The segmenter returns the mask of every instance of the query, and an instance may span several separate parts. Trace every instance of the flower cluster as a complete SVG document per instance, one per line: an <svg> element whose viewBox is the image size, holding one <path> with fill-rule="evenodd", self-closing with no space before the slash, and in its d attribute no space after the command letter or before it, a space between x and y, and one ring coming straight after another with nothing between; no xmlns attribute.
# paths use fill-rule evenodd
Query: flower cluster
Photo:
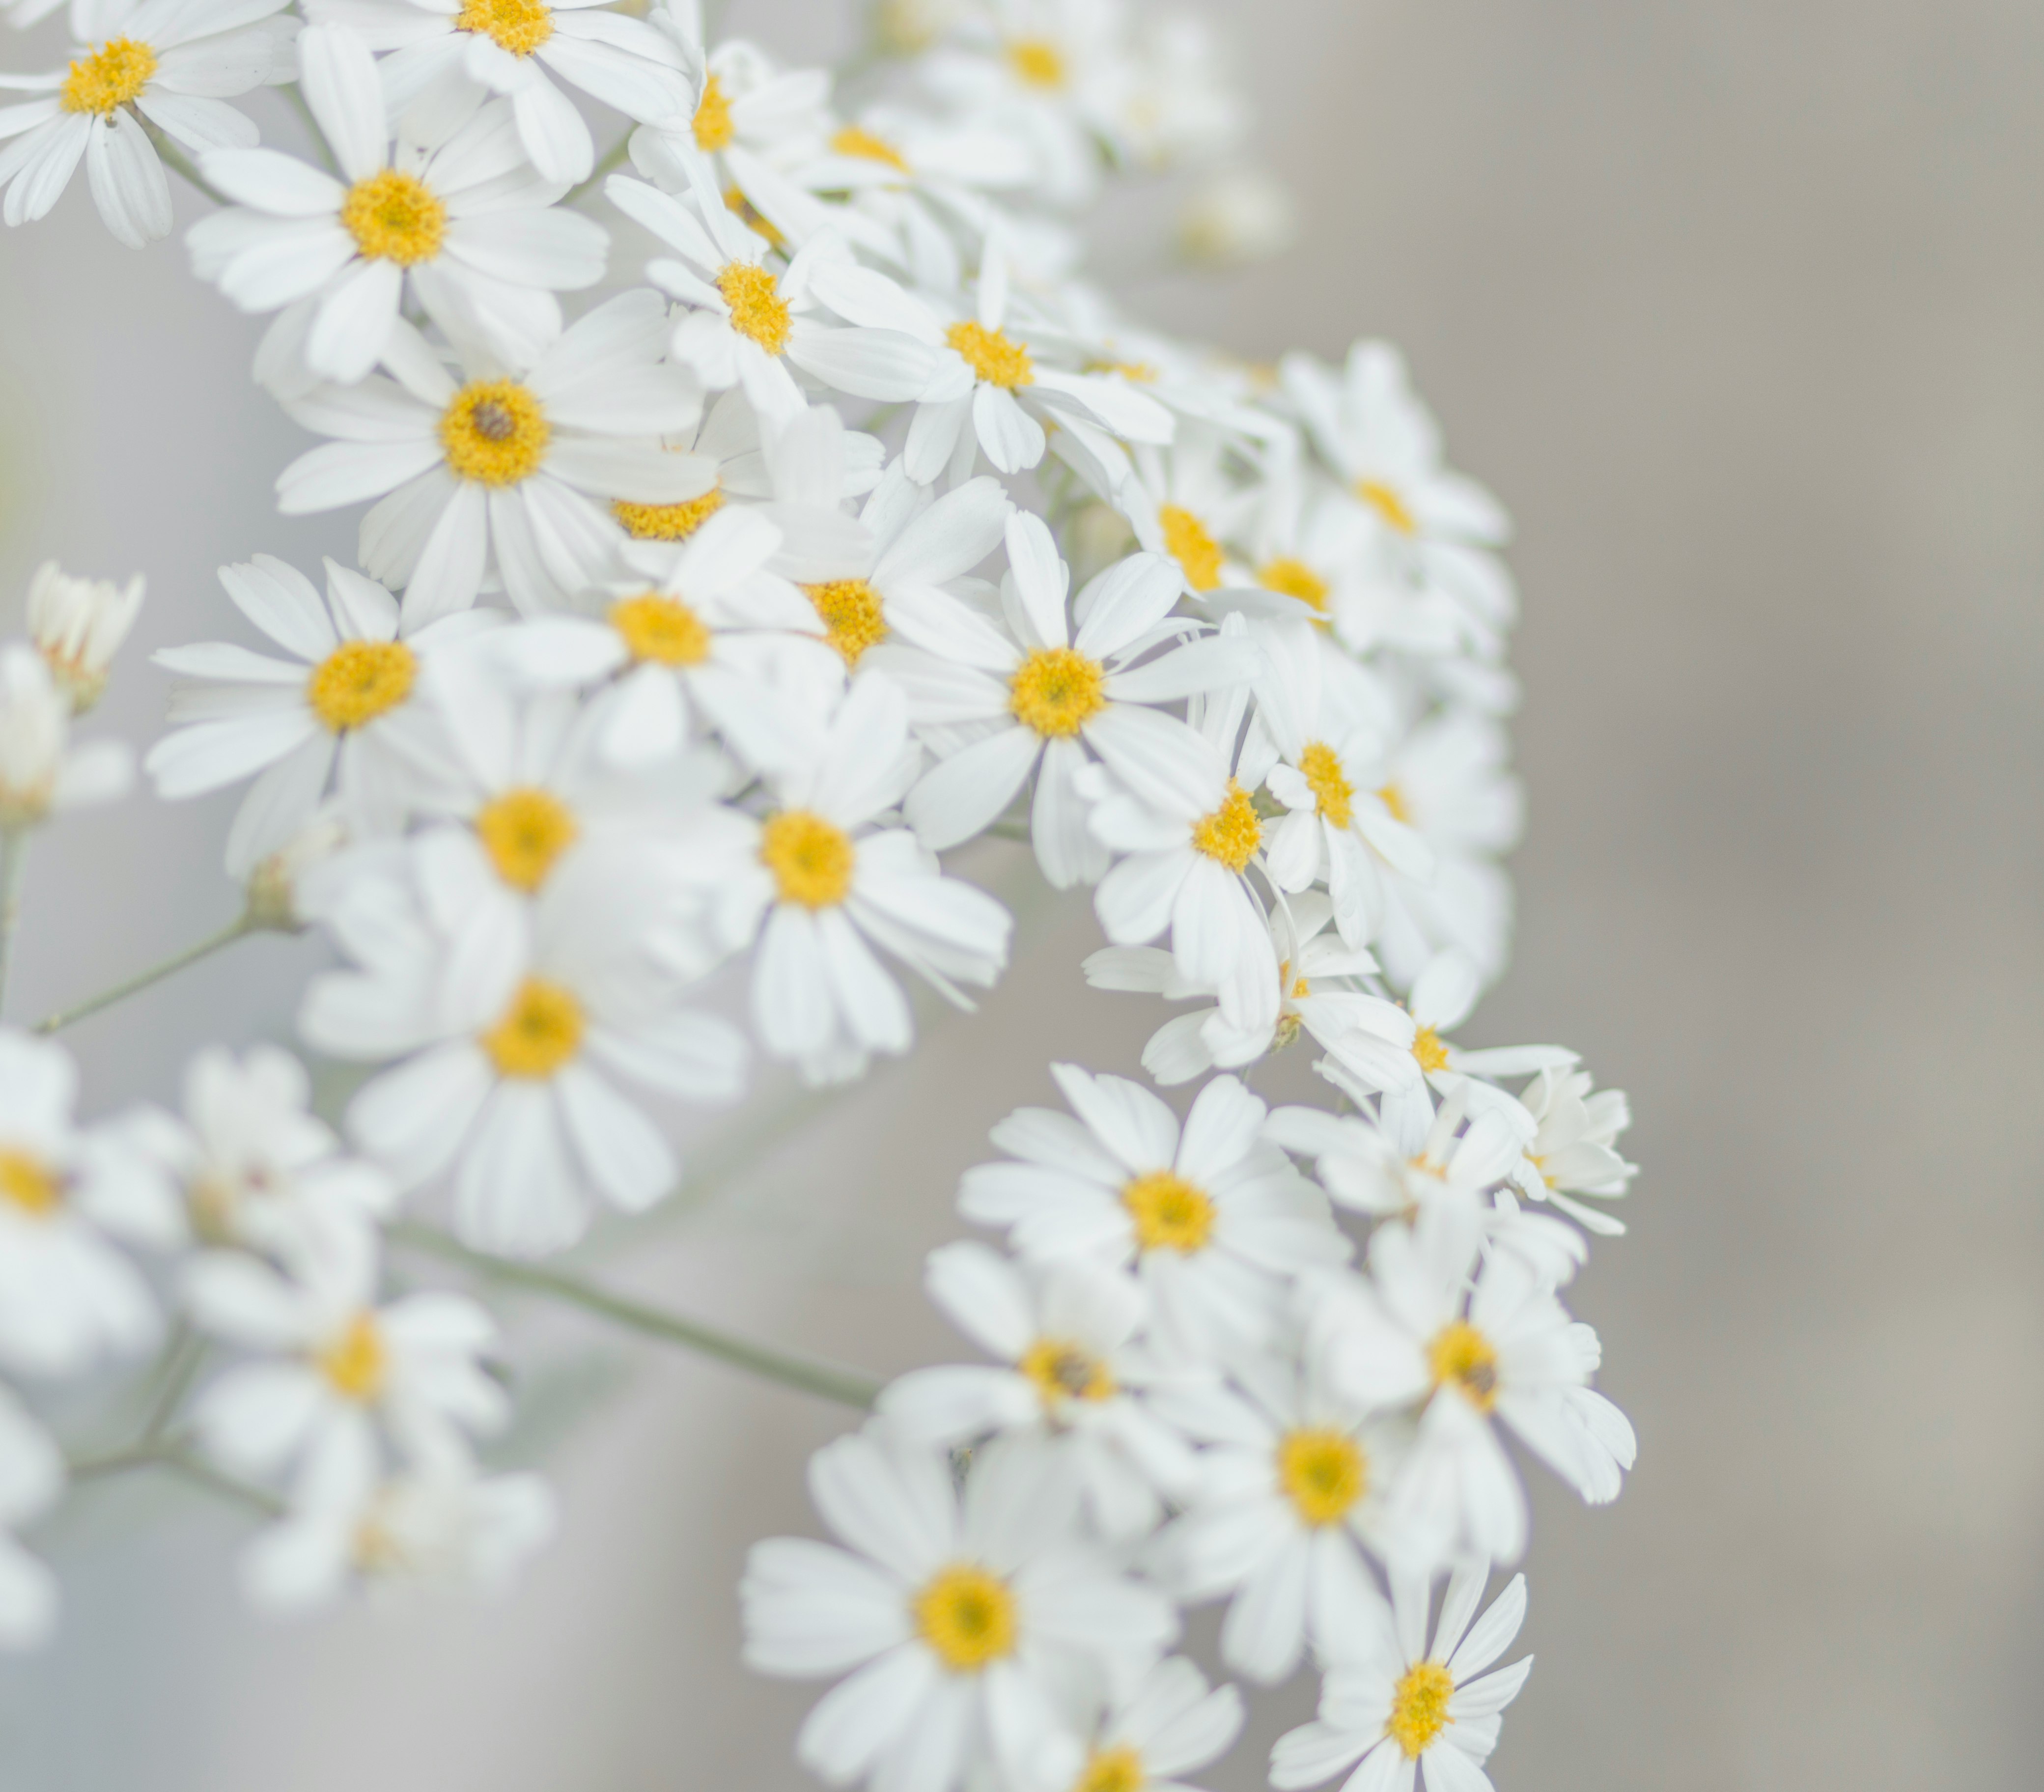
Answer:
<svg viewBox="0 0 2044 1792"><path fill-rule="evenodd" d="M1256 367L1147 329L1079 275L1082 213L1110 176L1181 169L1203 180L1178 232L1184 252L1223 260L1274 244L1282 210L1235 160L1242 111L1203 33L1100 0L887 0L847 80L709 37L693 0L624 14L582 0L303 0L303 19L259 0L72 3L75 57L0 115L6 222L42 216L82 158L108 227L136 244L170 229L166 163L221 204L187 235L193 270L265 325L256 377L317 443L276 479L283 513L359 513L354 563L308 571L259 553L219 573L247 639L168 649L172 726L144 760L162 799L243 788L225 855L251 929L317 927L337 954L298 1009L309 1052L363 1067L330 1125L298 1059L272 1048L194 1059L181 1118L149 1109L81 1130L61 1048L0 1033L0 1367L33 1380L166 1343L156 1413L140 1441L74 1474L152 1462L209 1479L275 1514L244 1557L249 1594L271 1607L317 1604L355 1581L501 1576L550 1528L544 1487L478 1463L511 1405L488 1312L466 1294L384 1291L382 1258L425 1237L478 1271L569 1247L605 1212L640 1213L678 1184L671 1110L740 1100L757 1055L828 1084L912 1048L916 986L962 1008L1009 967L1012 917L967 874L1016 841L1054 889L1088 891L1105 938L1088 979L1174 1003L1143 1056L1155 1083L1198 1086L1185 1116L1130 1080L1055 1066L1068 1111L1019 1110L960 1192L962 1217L1000 1235L935 1253L929 1292L991 1360L907 1375L812 1467L816 1504L843 1547L779 1539L755 1550L743 1586L749 1659L768 1673L835 1678L797 1748L833 1783L1139 1792L1218 1759L1241 1726L1242 1694L1174 1653L1184 1608L1225 1600L1220 1665L1254 1685L1321 1670L1321 1718L1279 1744L1274 1784L1475 1787L1526 1666L1494 1670L1524 1610L1519 1580L1477 1616L1491 1569L1523 1553L1527 1511L1508 1436L1592 1502L1615 1497L1635 1446L1561 1294L1628 1185L1625 1105L1557 1046L1469 1047L1454 1036L1506 960L1518 802L1504 736L1513 596L1498 505L1457 472L1389 347ZM141 596L46 571L30 598L35 645L0 649L0 834L10 907L29 830L64 804L117 793L125 758L67 742ZM27 1524L56 1496L63 1458L23 1404L0 1399L0 1525ZM1270 1110L1245 1079L1304 1033L1336 1106ZM0 1637L46 1628L54 1595L33 1556L0 1549ZM230 99L270 83L302 99L307 152L265 147ZM624 119L604 161L574 93Z"/></svg>

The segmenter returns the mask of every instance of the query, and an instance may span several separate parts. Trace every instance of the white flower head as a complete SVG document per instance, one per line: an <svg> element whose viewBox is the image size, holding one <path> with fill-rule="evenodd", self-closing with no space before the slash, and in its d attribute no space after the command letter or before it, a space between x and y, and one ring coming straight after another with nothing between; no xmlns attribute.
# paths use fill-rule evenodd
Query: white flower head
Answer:
<svg viewBox="0 0 2044 1792"><path fill-rule="evenodd" d="M60 1603L56 1579L45 1563L22 1545L13 1533L37 1518L54 1505L65 1487L63 1458L56 1443L11 1389L0 1384L0 1651L19 1652L33 1649L46 1642L56 1627Z"/></svg>
<svg viewBox="0 0 2044 1792"><path fill-rule="evenodd" d="M1181 1777L1211 1764L1232 1746L1243 1726L1243 1709L1240 1692L1231 1685L1210 1686L1199 1668L1185 1656L1172 1656L1158 1663L1147 1675L1117 1690L1084 1723L1072 1740L1070 1792L1192 1792Z"/></svg>
<svg viewBox="0 0 2044 1792"><path fill-rule="evenodd" d="M1593 1232L1610 1236L1623 1234L1624 1224L1600 1209L1585 1206L1584 1197L1604 1202L1623 1198L1638 1168L1619 1155L1616 1142L1631 1122L1625 1093L1613 1089L1594 1092L1589 1073L1559 1067L1543 1069L1519 1098L1538 1127L1514 1177L1531 1198L1550 1202Z"/></svg>
<svg viewBox="0 0 2044 1792"><path fill-rule="evenodd" d="M27 598L27 623L30 637L48 664L56 683L68 695L74 713L83 713L94 705L105 689L112 659L130 632L144 598L144 581L138 573L123 587L109 581L80 578L66 574L55 560L40 564L32 580Z"/></svg>
<svg viewBox="0 0 2044 1792"><path fill-rule="evenodd" d="M1180 256L1193 265L1233 269L1274 259L1294 246L1301 231L1299 203L1292 189L1274 176L1258 169L1231 168L1212 173L1197 185L1181 206L1175 224L1175 244Z"/></svg>
<svg viewBox="0 0 2044 1792"><path fill-rule="evenodd" d="M37 825L55 813L113 800L125 794L132 779L132 756L123 742L95 741L75 746L69 742L73 701L56 678L44 656L26 643L0 645L0 833Z"/></svg>

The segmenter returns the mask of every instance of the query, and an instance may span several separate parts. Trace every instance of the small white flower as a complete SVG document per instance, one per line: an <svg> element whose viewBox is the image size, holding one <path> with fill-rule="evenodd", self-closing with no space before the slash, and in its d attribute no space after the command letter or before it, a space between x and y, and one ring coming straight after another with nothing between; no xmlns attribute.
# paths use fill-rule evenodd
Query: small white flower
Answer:
<svg viewBox="0 0 2044 1792"><path fill-rule="evenodd" d="M1212 424L1195 422L1180 427L1168 448L1142 445L1136 450L1135 475L1124 484L1114 498L1145 549L1168 554L1178 564L1187 594L1203 599L1220 592L1254 587L1255 578L1230 552L1228 544L1247 530L1259 501L1257 488L1243 482L1230 467L1237 440L1233 432Z"/></svg>
<svg viewBox="0 0 2044 1792"><path fill-rule="evenodd" d="M46 660L33 647L18 643L0 646L0 833L36 825L53 814L116 799L126 793L132 779L132 758L125 743L103 740L71 746L71 698L57 683Z"/></svg>
<svg viewBox="0 0 2044 1792"><path fill-rule="evenodd" d="M1181 205L1176 220L1174 235L1178 254L1195 265L1222 268L1239 267L1274 259L1294 246L1300 236L1300 209L1293 190L1275 177L1259 171L1238 167L1216 173L1200 183Z"/></svg>
<svg viewBox="0 0 2044 1792"><path fill-rule="evenodd" d="M105 688L113 656L128 636L144 598L144 583L141 574L135 575L125 586L66 575L54 560L40 565L32 580L27 596L27 624L30 637L50 667L54 680L69 698L74 713L83 713L96 703Z"/></svg>
<svg viewBox="0 0 2044 1792"><path fill-rule="evenodd" d="M1426 1640L1431 1582L1403 1575L1392 1577L1395 1623L1384 1627L1366 1652L1335 1667L1324 1682L1318 1718L1281 1737L1273 1751L1270 1779L1279 1792L1301 1792L1346 1774L1350 1792L1412 1792L1417 1778L1427 1792L1491 1792L1492 1782L1482 1769L1498 1740L1501 1713L1521 1690L1533 1663L1531 1655L1500 1671L1485 1672L1519 1634L1527 1605L1523 1575L1516 1575L1479 1621L1470 1626L1490 1571L1487 1561L1459 1567L1450 1579L1430 1650Z"/></svg>
<svg viewBox="0 0 2044 1792"><path fill-rule="evenodd" d="M1544 1069L1519 1097L1538 1127L1513 1178L1533 1200L1549 1202L1594 1233L1618 1236L1625 1232L1624 1224L1600 1209L1585 1206L1581 1196L1607 1201L1623 1198L1637 1170L1616 1151L1617 1139L1631 1125L1629 1106L1623 1090L1592 1091L1592 1079L1587 1072L1557 1067Z"/></svg>
<svg viewBox="0 0 2044 1792"><path fill-rule="evenodd" d="M257 848L227 861L226 870L244 886L247 918L252 926L283 932L298 932L306 924L300 909L300 894L305 879L317 877L321 867L347 848L352 837L349 823L328 804L286 835L281 844L261 850L267 843L255 843Z"/></svg>
<svg viewBox="0 0 2044 1792"><path fill-rule="evenodd" d="M632 134L632 152L634 165L671 192L686 190L690 160L710 157L713 167L742 190L749 191L748 177L764 163L780 165L801 145L820 140L828 132L831 75L822 68L782 69L755 43L735 38L708 48L697 0L661 0L647 12L648 22L669 36L682 52L687 98L682 109Z"/></svg>
<svg viewBox="0 0 2044 1792"><path fill-rule="evenodd" d="M1069 1792L1192 1792L1181 1776L1208 1766L1228 1751L1240 1732L1244 1716L1241 1696L1232 1685L1210 1686L1197 1665L1181 1655L1162 1660L1145 1676L1116 1692L1074 1740L1075 1770Z"/></svg>
<svg viewBox="0 0 2044 1792"><path fill-rule="evenodd" d="M48 1640L56 1624L60 1598L56 1579L45 1563L21 1545L13 1533L51 1509L66 1485L63 1459L55 1442L11 1390L0 1385L0 1651L33 1650Z"/></svg>

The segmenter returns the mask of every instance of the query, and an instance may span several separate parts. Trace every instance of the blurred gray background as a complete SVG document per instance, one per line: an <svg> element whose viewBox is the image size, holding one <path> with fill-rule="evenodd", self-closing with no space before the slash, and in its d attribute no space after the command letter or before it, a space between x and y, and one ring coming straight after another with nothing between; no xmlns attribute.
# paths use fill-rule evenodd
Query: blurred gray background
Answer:
<svg viewBox="0 0 2044 1792"><path fill-rule="evenodd" d="M1574 1301L1606 1340L1606 1386L1638 1423L1641 1466L1616 1507L1588 1512L1536 1478L1530 1689L1508 1717L1494 1778L1520 1792L2013 1787L2037 1782L2044 1659L2044 1270L2039 1216L2038 612L2044 491L2044 9L2004 0L1728 0L1681 8L1577 0L1205 0L1239 43L1271 162L1298 190L1308 237L1284 262L1211 285L1157 279L1136 293L1158 314L1251 355L1382 333L1404 345L1461 465L1492 483L1519 521L1520 758L1531 796L1516 968L1470 1030L1487 1041L1562 1038L1635 1098L1633 1236L1602 1251ZM33 1792L566 1792L803 1784L788 1747L809 1691L755 1682L736 1665L734 1586L749 1540L809 1523L799 1471L840 1413L509 1306L559 1467L565 1533L509 1603L260 1628L240 1615L223 1571L240 1521L160 1487L99 1488L47 1535L70 1598L59 1647L0 1674L0 1784ZM17 594L38 558L152 579L143 647L232 633L210 568L251 551L345 550L348 525L270 516L263 486L303 440L246 381L255 329L187 279L175 244L134 256L100 233L80 186L47 227L0 236L0 593ZM1095 936L1082 906L1030 917L1035 971L601 1268L619 1282L746 1329L893 1371L953 1348L913 1292L920 1250L956 1231L949 1197L1001 1113L1047 1095L1050 1056L1131 1066L1155 1011L1085 991L1075 966ZM225 920L217 805L192 818L138 800L37 848L13 1016L29 1017ZM190 1039L281 1031L298 945L261 941L77 1033L95 1107L168 1089ZM733 21L797 53L825 54L843 26L840 0L739 0ZM104 713L138 744L154 737L167 683L131 656ZM1294 1687L1210 1782L1260 1785L1261 1744L1307 1705ZM995 846L977 868L997 883L1017 871Z"/></svg>

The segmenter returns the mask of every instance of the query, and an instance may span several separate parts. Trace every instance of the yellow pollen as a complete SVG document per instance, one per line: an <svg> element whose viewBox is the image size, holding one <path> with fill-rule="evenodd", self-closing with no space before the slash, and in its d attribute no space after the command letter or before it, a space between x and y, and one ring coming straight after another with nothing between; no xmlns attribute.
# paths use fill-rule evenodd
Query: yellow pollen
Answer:
<svg viewBox="0 0 2044 1792"><path fill-rule="evenodd" d="M1110 1398L1118 1390L1105 1364L1077 1344L1051 1339L1039 1339L1024 1352L1018 1364L1020 1372L1036 1386L1046 1406L1054 1406L1067 1398L1096 1402Z"/></svg>
<svg viewBox="0 0 2044 1792"><path fill-rule="evenodd" d="M475 819L476 832L499 875L511 886L531 894L540 887L558 859L576 840L580 829L572 810L549 792L537 787L510 789L482 808Z"/></svg>
<svg viewBox="0 0 2044 1792"><path fill-rule="evenodd" d="M1452 1383L1480 1410L1487 1413L1495 1406L1498 1392L1496 1351L1484 1334L1466 1320L1451 1321L1431 1341L1428 1352L1430 1369L1436 1387Z"/></svg>
<svg viewBox="0 0 2044 1792"><path fill-rule="evenodd" d="M1006 60L1016 75L1025 84L1046 89L1056 89L1064 85L1068 76L1064 56L1055 44L1043 39L1020 39L1010 41L1005 48Z"/></svg>
<svg viewBox="0 0 2044 1792"><path fill-rule="evenodd" d="M791 307L779 294L774 277L765 267L747 261L728 263L713 282L730 309L732 326L769 352L778 356L785 348L791 331Z"/></svg>
<svg viewBox="0 0 2044 1792"><path fill-rule="evenodd" d="M121 106L136 100L157 71L157 56L150 45L137 40L118 37L107 41L96 52L74 60L60 93L60 106L68 113L93 113L108 119Z"/></svg>
<svg viewBox="0 0 2044 1792"><path fill-rule="evenodd" d="M1308 742L1301 753L1299 768L1315 798L1318 813L1335 829L1345 829L1350 824L1354 790L1344 774L1336 752L1323 742Z"/></svg>
<svg viewBox="0 0 2044 1792"><path fill-rule="evenodd" d="M448 406L438 426L448 467L459 477L496 488L521 482L539 467L551 431L540 401L523 386L509 379L472 383L463 388Z"/></svg>
<svg viewBox="0 0 2044 1792"><path fill-rule="evenodd" d="M697 498L674 504L641 504L623 500L613 502L613 515L634 539L674 542L686 539L724 505L722 491L714 488Z"/></svg>
<svg viewBox="0 0 2044 1792"><path fill-rule="evenodd" d="M1432 1028L1422 1025L1417 1029L1411 1048L1413 1056L1424 1071L1430 1074L1447 1070L1449 1066L1449 1050Z"/></svg>
<svg viewBox="0 0 2044 1792"><path fill-rule="evenodd" d="M1139 1752L1131 1746L1122 1745L1093 1752L1072 1792L1139 1792L1150 1782Z"/></svg>
<svg viewBox="0 0 2044 1792"><path fill-rule="evenodd" d="M387 1368L387 1352L374 1314L364 1312L357 1313L340 1335L317 1352L316 1364L332 1388L344 1398L359 1404L374 1401L382 1389Z"/></svg>
<svg viewBox="0 0 2044 1792"><path fill-rule="evenodd" d="M1220 548L1203 523L1191 512L1175 505L1161 506L1158 514L1167 551L1179 561L1188 583L1196 592L1212 590L1220 583L1223 556Z"/></svg>
<svg viewBox="0 0 2044 1792"><path fill-rule="evenodd" d="M830 641L850 666L855 666L866 652L888 634L881 600L863 579L845 579L802 586L825 627Z"/></svg>
<svg viewBox="0 0 2044 1792"><path fill-rule="evenodd" d="M1204 1191L1172 1171L1161 1170L1140 1174L1125 1184L1120 1198L1133 1221L1138 1244L1143 1250L1170 1249L1186 1256L1202 1249L1209 1240L1216 1216L1213 1202Z"/></svg>
<svg viewBox="0 0 2044 1792"><path fill-rule="evenodd" d="M0 1197L21 1211L36 1216L48 1215L61 1205L62 1189L59 1179L36 1158L17 1151L0 1149Z"/></svg>
<svg viewBox="0 0 2044 1792"><path fill-rule="evenodd" d="M1324 613L1327 610L1330 589L1327 582L1318 575L1306 563L1296 558L1281 557L1268 562L1257 574L1260 585L1265 589L1299 599L1316 612Z"/></svg>
<svg viewBox="0 0 2044 1792"><path fill-rule="evenodd" d="M1417 533L1418 522L1402 496L1395 488L1380 480L1365 479L1356 481L1354 489L1357 496L1374 510L1385 523L1397 533L1409 537Z"/></svg>
<svg viewBox="0 0 2044 1792"><path fill-rule="evenodd" d="M1087 361L1084 371L1096 374L1118 374L1132 383L1153 383L1158 377L1158 369L1149 363L1124 361L1111 359L1096 359Z"/></svg>
<svg viewBox="0 0 2044 1792"><path fill-rule="evenodd" d="M577 1054L585 1028L580 1005L571 991L557 984L530 977L517 990L501 1020L479 1038L482 1047L502 1077L524 1079L548 1079Z"/></svg>
<svg viewBox="0 0 2044 1792"><path fill-rule="evenodd" d="M941 1569L914 1597L911 1608L918 1632L946 1667L954 1673L974 1673L1014 1652L1017 1619L1014 1595L1004 1581L980 1567L961 1564Z"/></svg>
<svg viewBox="0 0 2044 1792"><path fill-rule="evenodd" d="M608 618L635 660L675 667L695 666L709 659L713 638L713 632L690 606L680 600L650 592L612 604Z"/></svg>
<svg viewBox="0 0 2044 1792"><path fill-rule="evenodd" d="M415 655L404 642L344 641L311 672L307 684L307 701L324 727L337 734L363 726L404 702L411 692L417 669Z"/></svg>
<svg viewBox="0 0 2044 1792"><path fill-rule="evenodd" d="M416 176L388 167L354 184L343 203L340 216L365 259L390 260L405 267L436 257L441 247L447 218L445 205Z"/></svg>
<svg viewBox="0 0 2044 1792"><path fill-rule="evenodd" d="M733 140L735 133L730 112L730 104L717 74L709 75L693 121L693 133L697 148L708 153L727 148Z"/></svg>
<svg viewBox="0 0 2044 1792"><path fill-rule="evenodd" d="M905 174L911 171L908 161L896 148L878 136L855 125L840 129L829 141L833 152L841 156L880 162Z"/></svg>
<svg viewBox="0 0 2044 1792"><path fill-rule="evenodd" d="M1067 647L1033 650L1011 679L1010 710L1020 721L1043 736L1070 736L1079 733L1085 722L1105 708L1104 670L1098 663Z"/></svg>
<svg viewBox="0 0 2044 1792"><path fill-rule="evenodd" d="M1346 1432L1328 1427L1308 1427L1289 1431L1279 1443L1277 1454L1279 1483L1307 1525L1320 1528L1341 1520L1365 1494L1369 1483L1369 1463L1361 1447Z"/></svg>
<svg viewBox="0 0 2044 1792"><path fill-rule="evenodd" d="M1447 1667L1438 1663L1427 1660L1413 1667L1396 1683L1391 1713L1386 1723L1386 1734L1397 1744L1408 1759L1418 1759L1446 1726L1454 1722L1447 1709L1454 1690L1454 1682Z"/></svg>
<svg viewBox="0 0 2044 1792"><path fill-rule="evenodd" d="M750 229L763 238L774 248L786 250L787 244L784 233L754 206L740 187L734 184L725 189L723 196L726 208L741 220Z"/></svg>
<svg viewBox="0 0 2044 1792"><path fill-rule="evenodd" d="M1011 390L1034 384L1033 363L1027 345L1013 340L1000 330L989 330L975 321L966 321L951 325L945 334L948 344L964 359L978 379Z"/></svg>
<svg viewBox="0 0 2044 1792"><path fill-rule="evenodd" d="M832 823L808 811L789 810L770 816L763 825L759 857L774 878L781 901L815 910L841 904L851 889L856 864L856 849L847 833Z"/></svg>
<svg viewBox="0 0 2044 1792"><path fill-rule="evenodd" d="M1262 825L1250 797L1236 780L1231 779L1222 805L1194 825L1192 844L1197 851L1238 874L1242 873L1262 844Z"/></svg>
<svg viewBox="0 0 2044 1792"><path fill-rule="evenodd" d="M1375 793L1393 819L1410 825L1412 819L1409 806L1400 786L1394 783L1381 786Z"/></svg>
<svg viewBox="0 0 2044 1792"><path fill-rule="evenodd" d="M487 36L501 48L516 56L526 58L548 41L554 32L551 9L540 0L468 0L455 22L457 29Z"/></svg>

